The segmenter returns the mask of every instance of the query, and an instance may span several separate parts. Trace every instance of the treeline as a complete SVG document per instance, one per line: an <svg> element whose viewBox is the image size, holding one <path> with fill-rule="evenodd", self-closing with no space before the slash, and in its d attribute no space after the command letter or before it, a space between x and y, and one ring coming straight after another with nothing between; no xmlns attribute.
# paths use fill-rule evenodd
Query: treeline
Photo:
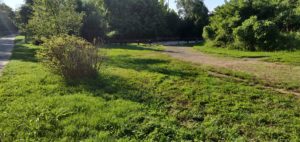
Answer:
<svg viewBox="0 0 300 142"><path fill-rule="evenodd" d="M213 44L213 46L221 47L238 48L238 49L255 51L260 50L269 51L285 49L293 50L299 47L300 41L299 31L300 29L300 0L231 0L224 5L217 8L212 14L210 18L210 24L204 28L203 36Z"/></svg>
<svg viewBox="0 0 300 142"><path fill-rule="evenodd" d="M202 0L177 0L178 12L170 9L164 0L26 0L26 2L16 13L15 20L19 28L30 39L38 42L56 35L66 34L80 36L92 42L96 41L127 40L135 40L177 38L185 39L186 38L203 37L215 47L223 47L254 51L292 50L297 49L300 43L300 0L232 0L228 1L223 5L215 9L210 15Z"/></svg>
<svg viewBox="0 0 300 142"><path fill-rule="evenodd" d="M27 35L30 39L39 40L61 34L78 35L90 41L99 40L120 40L143 39L177 38L189 38L194 37L201 38L203 27L208 24L208 11L202 0L178 0L177 4L179 9L178 13L168 8L168 6L164 0L41 0L26 0L26 2L16 14L16 22L21 31Z"/></svg>

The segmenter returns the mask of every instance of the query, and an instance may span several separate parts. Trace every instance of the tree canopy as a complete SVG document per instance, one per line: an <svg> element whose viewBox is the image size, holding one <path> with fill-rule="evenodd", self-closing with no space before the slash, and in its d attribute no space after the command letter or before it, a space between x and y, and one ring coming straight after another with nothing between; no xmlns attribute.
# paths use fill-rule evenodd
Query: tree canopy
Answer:
<svg viewBox="0 0 300 142"><path fill-rule="evenodd" d="M71 34L79 35L79 31L82 25L82 19L84 15L85 14L76 12L77 4L75 0L35 0L32 9L33 7L33 15L31 19L30 19L27 27L30 33L35 36L39 38L43 37L48 38L55 35L64 34Z"/></svg>
<svg viewBox="0 0 300 142"><path fill-rule="evenodd" d="M279 48L287 48L283 45L278 45L280 42L280 40L285 40L284 33L294 32L299 30L300 20L299 21L300 13L300 0L280 0L282 1L274 0L230 0L224 5L217 8L210 18L210 22L209 26L205 27L203 36L214 43L214 45L222 47L231 47L240 48L248 50L275 50Z"/></svg>
<svg viewBox="0 0 300 142"><path fill-rule="evenodd" d="M164 0L80 0L27 0L18 12L18 19L19 27L23 27L31 36L38 38L45 37L47 38L51 36L63 33L72 34L77 34L91 41L96 38L107 39L117 39L121 40L134 39L155 39L171 37L179 37L183 38L188 37L196 37L201 38L203 27L208 23L208 11L202 0L178 0L178 6L183 13L178 15L174 10L169 9L168 6Z"/></svg>
<svg viewBox="0 0 300 142"><path fill-rule="evenodd" d="M196 36L202 33L202 30L204 26L208 24L208 10L203 1L204 0L178 0L177 3L177 8L178 6L180 16L185 19L184 22L185 25L181 31L186 32L181 34L183 34L187 36ZM189 28L192 27L194 28Z"/></svg>

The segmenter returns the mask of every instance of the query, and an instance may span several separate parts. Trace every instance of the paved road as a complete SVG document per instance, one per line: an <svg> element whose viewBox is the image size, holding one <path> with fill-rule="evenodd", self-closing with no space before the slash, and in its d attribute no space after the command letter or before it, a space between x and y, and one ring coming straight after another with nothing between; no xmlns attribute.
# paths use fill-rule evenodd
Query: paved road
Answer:
<svg viewBox="0 0 300 142"><path fill-rule="evenodd" d="M12 53L11 53L13 49L14 45L15 35L9 35L11 36L7 36L0 38L0 72L2 71L5 66L9 61L9 59Z"/></svg>

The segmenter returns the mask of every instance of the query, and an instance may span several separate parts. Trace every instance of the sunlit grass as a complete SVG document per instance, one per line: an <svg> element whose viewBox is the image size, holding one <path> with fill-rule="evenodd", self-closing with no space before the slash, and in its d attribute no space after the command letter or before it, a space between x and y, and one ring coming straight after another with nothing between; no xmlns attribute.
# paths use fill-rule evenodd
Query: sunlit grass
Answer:
<svg viewBox="0 0 300 142"><path fill-rule="evenodd" d="M226 79L212 77L207 73L207 69L187 63L172 59L158 52L159 48L152 48L134 45L126 46L115 45L101 50L109 57L99 73L99 77L94 79L77 81L66 81L59 76L50 72L38 62L34 54L40 47L24 44L18 44L15 49L12 60L5 69L3 75L0 79L0 141L22 140L27 141L116 141L197 141L229 141L242 140L256 141L260 140L265 141L279 140L298 141L300 137L300 100L293 96L283 95L249 86Z"/></svg>
<svg viewBox="0 0 300 142"><path fill-rule="evenodd" d="M222 48L211 47L210 45L206 44L202 44L200 45L194 46L194 49L198 50L202 52L218 55L223 56L239 58L255 58L260 59L265 61L274 62L280 62L295 65L300 65L300 50L296 51L287 51L267 52L257 52L243 51L230 49Z"/></svg>

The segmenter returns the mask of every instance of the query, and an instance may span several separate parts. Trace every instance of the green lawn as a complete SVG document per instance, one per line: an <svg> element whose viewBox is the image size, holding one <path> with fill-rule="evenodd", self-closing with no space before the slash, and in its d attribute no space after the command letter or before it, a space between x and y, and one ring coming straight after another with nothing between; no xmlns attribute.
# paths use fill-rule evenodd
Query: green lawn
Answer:
<svg viewBox="0 0 300 142"><path fill-rule="evenodd" d="M198 50L202 52L212 54L230 57L241 58L254 58L261 59L265 61L274 62L280 62L295 65L300 65L300 50L296 51L287 51L267 52L257 52L243 51L230 49L222 48L218 48L212 47L207 44L203 43L204 44L194 46L194 49Z"/></svg>
<svg viewBox="0 0 300 142"><path fill-rule="evenodd" d="M172 59L167 56L157 52L161 48L150 48L136 45L126 46L110 46L102 50L108 58L97 78L79 81L66 81L59 76L50 72L38 62L34 54L40 47L20 43L16 47L11 61L0 78L0 141L88 141L227 141L300 141L300 101L296 97L279 94L249 86L226 79L210 77L205 68Z"/></svg>

